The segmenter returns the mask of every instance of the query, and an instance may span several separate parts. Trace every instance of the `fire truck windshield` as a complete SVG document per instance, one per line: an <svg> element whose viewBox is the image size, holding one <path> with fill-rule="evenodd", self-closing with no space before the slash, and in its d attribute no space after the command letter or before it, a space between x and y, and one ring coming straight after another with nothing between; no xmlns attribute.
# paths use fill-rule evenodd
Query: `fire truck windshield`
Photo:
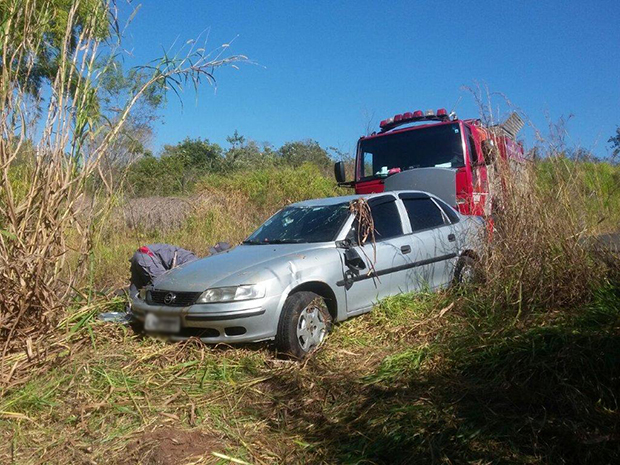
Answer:
<svg viewBox="0 0 620 465"><path fill-rule="evenodd" d="M437 167L456 168L464 166L464 159L461 135L461 130L458 123L442 124L372 137L361 140L358 154L359 172L361 179L387 176L389 170L398 168L402 171L418 168L431 167Z"/></svg>

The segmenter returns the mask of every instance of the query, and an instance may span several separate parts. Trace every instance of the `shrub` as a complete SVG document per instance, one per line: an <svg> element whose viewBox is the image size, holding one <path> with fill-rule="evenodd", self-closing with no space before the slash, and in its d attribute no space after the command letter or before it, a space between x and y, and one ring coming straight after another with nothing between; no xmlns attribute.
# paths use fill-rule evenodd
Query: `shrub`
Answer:
<svg viewBox="0 0 620 465"><path fill-rule="evenodd" d="M148 196L165 196L191 193L197 179L206 172L214 172L223 170L224 164L221 147L206 140L187 138L175 146L165 145L161 154L158 158L148 154L139 159L128 168L125 191L131 196L143 197Z"/></svg>
<svg viewBox="0 0 620 465"><path fill-rule="evenodd" d="M303 165L305 163L311 163L323 169L327 168L333 163L327 152L316 141L310 140L301 141L289 142L285 144L278 150L278 154L284 163L295 167Z"/></svg>
<svg viewBox="0 0 620 465"><path fill-rule="evenodd" d="M306 163L298 167L285 166L261 169L247 172L236 172L222 176L213 174L203 177L197 187L198 191L206 191L216 194L224 192L239 192L246 196L249 202L255 207L270 210L280 208L288 203L314 198L342 195L348 191L336 187L334 181L324 175L316 165Z"/></svg>

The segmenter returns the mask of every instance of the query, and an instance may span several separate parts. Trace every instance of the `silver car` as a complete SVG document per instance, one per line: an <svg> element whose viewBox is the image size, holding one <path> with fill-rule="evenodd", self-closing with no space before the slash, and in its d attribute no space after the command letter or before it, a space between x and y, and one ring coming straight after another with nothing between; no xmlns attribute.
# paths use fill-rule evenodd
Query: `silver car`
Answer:
<svg viewBox="0 0 620 465"><path fill-rule="evenodd" d="M277 212L244 242L233 249L176 268L156 279L152 286L141 290L133 300L133 314L143 322L146 331L171 333L174 338L200 337L204 342L231 343L275 339L278 351L302 358L322 343L332 324L369 311L381 299L399 293L441 288L453 282L470 279L474 272L480 234L485 229L481 219L461 215L434 195L417 191L398 191L378 194L326 198L295 203ZM360 221L350 205L361 197L367 202L374 225L374 239L360 240Z"/></svg>

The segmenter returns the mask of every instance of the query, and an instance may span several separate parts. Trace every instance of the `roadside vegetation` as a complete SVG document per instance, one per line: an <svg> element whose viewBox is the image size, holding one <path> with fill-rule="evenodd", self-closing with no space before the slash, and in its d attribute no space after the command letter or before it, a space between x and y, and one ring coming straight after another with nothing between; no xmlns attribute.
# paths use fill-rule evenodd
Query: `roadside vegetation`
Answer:
<svg viewBox="0 0 620 465"><path fill-rule="evenodd" d="M597 161L555 142L541 142L521 184L506 182L485 257L479 257L485 280L466 288L393 297L382 302L370 313L335 326L324 347L302 364L276 359L268 343L234 347L206 345L195 339L175 344L136 333L129 327L98 321L98 313L124 309L125 299L113 291L128 285L128 260L137 246L166 241L203 254L217 241L239 242L276 210L293 201L347 193L335 185L330 172L333 158L340 155L311 141L294 141L277 148L249 141L235 132L225 149L204 139L185 139L154 156L146 151L156 108L165 100L166 90L211 81L213 68L244 60L244 56L215 57L193 49L134 72L121 72L113 55L104 64L94 60L100 47L111 47L110 14L100 2L66 3L13 0L2 9L3 56L0 92L2 111L0 210L0 463L353 463L513 463L517 464L616 463L620 458L620 257L599 249L592 237L617 230L620 223L620 167L612 161ZM21 116L52 114L52 124L41 120L43 138L36 140L20 127ZM64 104L41 98L51 90L66 99ZM609 141L619 149L618 135ZM82 62L82 68L64 66Z"/></svg>
<svg viewBox="0 0 620 465"><path fill-rule="evenodd" d="M264 218L289 201L341 193L319 169L309 164L298 167L202 176L192 194L174 201L198 202L175 227L167 229L168 215L141 226L110 222L94 246L91 283L81 288L47 343L8 357L6 367L17 366L3 389L0 411L4 445L0 454L19 463L49 462L146 463L230 463L230 458L249 463L499 463L610 463L618 457L618 411L616 395L620 388L620 292L616 275L593 259L573 236L573 218L553 216L560 211L574 212L579 201L548 207L542 221L526 215L520 237L502 237L499 222L495 247L510 248L515 254L504 266L495 262L483 287L434 294L404 295L386 300L367 315L337 325L322 351L302 365L276 359L268 343L237 347L211 347L194 340L172 344L134 333L131 328L99 322L96 317L101 311L122 309L125 301L106 292L126 284L128 257L138 244L164 240L203 252L218 240L240 241ZM540 201L547 202L578 179L591 179L591 172L604 181L619 168L607 164L583 165L559 157L539 165ZM610 219L591 223L593 231L606 231L617 219L618 210L594 210ZM547 182L551 165L573 166L569 179ZM532 237L544 245L515 245ZM581 200L594 201L590 191Z"/></svg>

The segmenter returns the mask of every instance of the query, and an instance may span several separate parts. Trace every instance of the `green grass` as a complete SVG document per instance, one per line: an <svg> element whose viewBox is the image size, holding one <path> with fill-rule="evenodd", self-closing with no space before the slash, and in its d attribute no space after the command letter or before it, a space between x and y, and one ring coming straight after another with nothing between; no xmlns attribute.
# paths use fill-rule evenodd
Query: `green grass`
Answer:
<svg viewBox="0 0 620 465"><path fill-rule="evenodd" d="M206 190L217 193L241 193L254 208L273 210L279 208L288 203L315 198L326 197L351 193L352 191L335 187L335 181L331 178L324 175L318 167L307 163L297 168L284 166L276 169L271 168L255 170L248 172L236 172L225 175L209 175L203 178L198 185L198 190Z"/></svg>
<svg viewBox="0 0 620 465"><path fill-rule="evenodd" d="M75 334L71 350L43 368L25 384L5 391L0 402L0 428L6 441L0 447L0 457L9 457L11 444L16 463L93 461L116 464L140 437L158 425L180 431L202 431L220 438L221 448L205 451L204 463L227 463L210 453L214 451L255 463L613 463L620 455L617 432L620 416L616 395L620 390L620 290L603 287L589 306L553 316L535 313L515 325L512 318L497 321L493 328L484 323L492 311L470 312L466 294L456 298L449 294L404 295L386 300L368 314L337 325L323 350L304 365L275 359L267 344L215 348L192 342L175 344L133 334L129 329L88 319Z"/></svg>
<svg viewBox="0 0 620 465"><path fill-rule="evenodd" d="M585 200L582 205L577 206L578 210L582 212L585 224L598 224L598 228L604 231L611 231L615 232L620 221L620 165L608 163L577 161L561 158L539 161L536 165L536 174L538 183L545 189L552 191L563 185L572 186L579 189L574 196L576 200Z"/></svg>

